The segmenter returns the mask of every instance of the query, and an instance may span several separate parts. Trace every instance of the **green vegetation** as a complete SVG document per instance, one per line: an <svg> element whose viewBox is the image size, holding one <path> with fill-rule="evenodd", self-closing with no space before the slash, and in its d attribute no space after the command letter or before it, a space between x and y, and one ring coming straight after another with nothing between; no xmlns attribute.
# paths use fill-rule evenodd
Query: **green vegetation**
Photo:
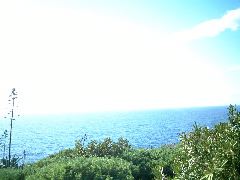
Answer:
<svg viewBox="0 0 240 180"><path fill-rule="evenodd" d="M228 122L218 124L211 129L194 125L192 133L183 133L180 137L180 142L176 145L168 145L152 149L140 149L132 148L127 140L122 138L115 142L108 138L101 142L92 141L87 144L85 135L81 140L76 141L75 147L71 149L66 149L32 164L26 165L23 170L15 169L0 169L0 175L1 179L25 179L29 180L42 179L56 179L71 180L80 179L84 180L95 179L143 179L185 179L227 179L240 180L240 115L235 106L230 105L229 109Z"/></svg>
<svg viewBox="0 0 240 180"><path fill-rule="evenodd" d="M124 179L150 179L154 178L156 173L158 173L155 167L158 166L173 163L172 159L175 149L171 146L167 146L157 149L132 149L127 140L120 138L117 142L113 142L110 138L106 138L103 142L92 141L87 145L83 147L84 141L77 141L75 148L64 150L58 153L26 167L24 171L27 177L26 179Z"/></svg>
<svg viewBox="0 0 240 180"><path fill-rule="evenodd" d="M108 179L115 178L124 180L125 179L133 179L130 168L130 163L121 159L117 158L112 158L92 157L90 158L78 157L70 160L63 157L61 158L45 159L25 169L25 174L27 175L26 179L32 180L39 179L92 179Z"/></svg>
<svg viewBox="0 0 240 180"><path fill-rule="evenodd" d="M2 168L4 169L0 169L0 179L3 180L23 180L26 178L24 178L25 176L22 170L21 169L11 168Z"/></svg>
<svg viewBox="0 0 240 180"><path fill-rule="evenodd" d="M230 105L229 110L228 119L228 123L221 123L217 125L212 129L209 129L205 127L199 127L196 125L194 126L194 130L188 134L181 134L181 141L179 145L179 152L176 157L174 166L176 171L177 177L180 179L231 179L235 180L240 179L240 114L237 110L235 106Z"/></svg>

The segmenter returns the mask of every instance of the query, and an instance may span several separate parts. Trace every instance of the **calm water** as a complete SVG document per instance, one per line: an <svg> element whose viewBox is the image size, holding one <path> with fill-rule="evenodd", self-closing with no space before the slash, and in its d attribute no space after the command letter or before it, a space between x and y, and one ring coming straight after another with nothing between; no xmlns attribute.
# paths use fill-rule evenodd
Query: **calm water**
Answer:
<svg viewBox="0 0 240 180"><path fill-rule="evenodd" d="M203 108L192 108L180 109L158 110L139 111L129 112L114 112L76 115L46 116L23 116L14 121L13 134L13 151L19 153L25 150L27 155L27 161L30 162L35 161L48 155L57 152L62 149L74 146L75 140L80 139L85 134L87 134L89 140L102 140L107 137L110 137L115 140L121 137L127 138L133 146L146 148L153 147L158 147L164 144L175 143L179 141L179 133L189 131L192 129L192 125L196 122L201 125L211 127L220 122L224 122L227 117L227 107L207 107ZM1 119L0 122L0 129L2 133L4 129L9 128L9 120Z"/></svg>

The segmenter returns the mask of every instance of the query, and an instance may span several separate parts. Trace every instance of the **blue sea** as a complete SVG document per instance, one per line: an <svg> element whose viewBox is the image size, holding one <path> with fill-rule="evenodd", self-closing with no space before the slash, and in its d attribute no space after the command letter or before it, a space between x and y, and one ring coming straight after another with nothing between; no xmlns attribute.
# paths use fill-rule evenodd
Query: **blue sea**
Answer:
<svg viewBox="0 0 240 180"><path fill-rule="evenodd" d="M21 156L24 149L26 152L26 162L33 162L63 149L74 147L75 140L80 139L86 134L89 141L94 140L102 140L107 137L111 137L114 141L121 137L127 138L132 146L142 148L159 147L164 144L171 144L179 142L179 133L191 131L195 122L200 125L211 127L220 122L225 122L227 118L227 107L202 107L200 108L190 108L172 109L152 110L140 111L118 112L92 113L80 114L33 116L26 116L22 115L13 122L13 152ZM9 128L9 119L0 119L0 127L1 133L5 129Z"/></svg>

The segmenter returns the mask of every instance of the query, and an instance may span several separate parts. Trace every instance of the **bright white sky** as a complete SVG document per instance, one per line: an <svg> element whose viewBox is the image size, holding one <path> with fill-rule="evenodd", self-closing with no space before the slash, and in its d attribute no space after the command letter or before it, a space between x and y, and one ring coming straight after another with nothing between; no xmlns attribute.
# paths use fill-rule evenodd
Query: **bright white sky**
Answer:
<svg viewBox="0 0 240 180"><path fill-rule="evenodd" d="M226 71L239 71L239 66L234 66L231 70L213 62L208 54L203 54L190 47L198 39L217 36L227 29L235 32L239 27L240 9L220 15L218 19L201 22L195 26L179 32L167 31L168 27L158 28L134 21L130 18L116 14L103 13L93 9L64 7L45 3L35 3L25 0L20 3L16 1L1 1L0 8L0 112L4 111L11 88L15 87L19 94L19 105L22 114L38 114L122 110L159 108L214 105L226 105L230 103L239 103L236 99L236 86L240 89L234 80L230 81Z"/></svg>

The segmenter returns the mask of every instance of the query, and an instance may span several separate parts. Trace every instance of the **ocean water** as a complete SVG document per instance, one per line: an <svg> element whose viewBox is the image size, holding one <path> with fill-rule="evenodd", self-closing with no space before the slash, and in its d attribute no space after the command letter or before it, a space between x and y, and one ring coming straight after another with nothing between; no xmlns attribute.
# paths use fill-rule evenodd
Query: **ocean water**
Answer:
<svg viewBox="0 0 240 180"><path fill-rule="evenodd" d="M225 122L227 118L227 107L203 107L199 108L187 108L175 109L153 110L140 111L122 112L91 113L87 114L78 114L39 116L22 116L16 119L13 123L13 142L12 151L20 156L25 149L26 153L26 162L33 162L63 149L74 147L75 141L87 134L88 140L102 140L107 137L111 137L114 141L121 137L127 138L132 146L143 148L158 147L164 144L170 144L179 142L179 134L183 132L187 132L191 131L194 123L211 128L216 124L220 122ZM0 119L0 127L1 133L5 129L9 128L9 119Z"/></svg>

